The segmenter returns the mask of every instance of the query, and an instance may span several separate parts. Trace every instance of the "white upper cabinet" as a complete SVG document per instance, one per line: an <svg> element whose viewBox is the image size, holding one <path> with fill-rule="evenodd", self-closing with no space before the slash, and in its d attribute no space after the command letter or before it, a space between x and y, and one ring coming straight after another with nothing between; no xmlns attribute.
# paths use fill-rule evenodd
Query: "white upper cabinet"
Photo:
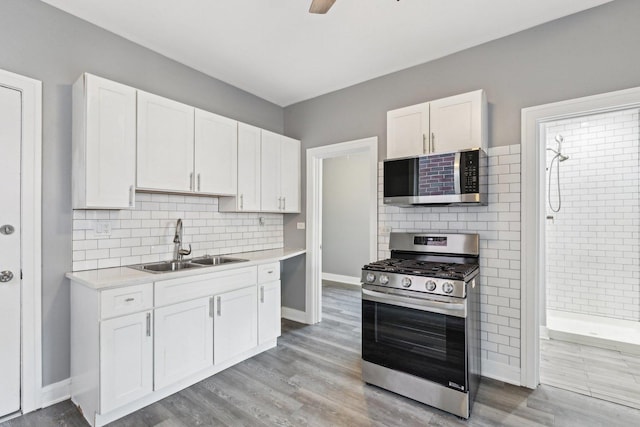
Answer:
<svg viewBox="0 0 640 427"><path fill-rule="evenodd" d="M476 91L432 101L387 112L387 159L442 152L447 152L473 148L487 149L487 105L486 96L483 90Z"/></svg>
<svg viewBox="0 0 640 427"><path fill-rule="evenodd" d="M72 182L73 209L126 209L134 207L136 161L136 89L89 74L83 74L73 86L73 178Z"/></svg>
<svg viewBox="0 0 640 427"><path fill-rule="evenodd" d="M238 122L234 120L201 110L195 109L195 158L194 158L196 179L195 190L200 193L206 193L220 195L235 195L237 190L238 135Z"/></svg>
<svg viewBox="0 0 640 427"><path fill-rule="evenodd" d="M220 211L260 211L260 166L261 132L260 128L242 123L238 123L238 145L237 168L237 191L234 197L224 197L219 199L219 207Z"/></svg>
<svg viewBox="0 0 640 427"><path fill-rule="evenodd" d="M455 151L463 149L478 148L487 149L487 120L486 113L487 105L485 93L481 90L472 92L433 101L430 104L431 130L431 152Z"/></svg>
<svg viewBox="0 0 640 427"><path fill-rule="evenodd" d="M394 110L387 112L387 158L397 158L424 154L429 152L429 148L427 142L427 138L429 134L429 103L424 103Z"/></svg>
<svg viewBox="0 0 640 427"><path fill-rule="evenodd" d="M300 212L300 141L263 130L262 135L261 171L262 211L277 212Z"/></svg>
<svg viewBox="0 0 640 427"><path fill-rule="evenodd" d="M194 107L138 90L137 163L137 187L143 189L188 192L193 190L195 185L194 168Z"/></svg>

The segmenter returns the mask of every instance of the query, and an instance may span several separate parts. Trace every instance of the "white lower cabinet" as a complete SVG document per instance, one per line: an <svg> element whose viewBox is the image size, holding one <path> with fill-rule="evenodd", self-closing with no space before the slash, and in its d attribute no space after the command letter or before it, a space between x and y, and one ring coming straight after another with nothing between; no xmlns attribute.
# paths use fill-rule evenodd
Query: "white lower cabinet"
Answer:
<svg viewBox="0 0 640 427"><path fill-rule="evenodd" d="M221 270L204 269L203 273L139 284L101 289L94 289L71 279L71 397L92 427L102 426L152 403L275 345L280 332L280 276L279 261Z"/></svg>
<svg viewBox="0 0 640 427"><path fill-rule="evenodd" d="M270 340L275 339L281 335L281 282L279 280L258 285L259 300L258 305L258 343L262 344Z"/></svg>
<svg viewBox="0 0 640 427"><path fill-rule="evenodd" d="M151 393L153 389L153 343L151 325L152 312L148 311L102 321L100 325L100 412L107 412Z"/></svg>
<svg viewBox="0 0 640 427"><path fill-rule="evenodd" d="M211 298L201 298L196 300L184 302L155 310L154 378L156 390L178 381L213 365L213 319L211 311Z"/></svg>
<svg viewBox="0 0 640 427"><path fill-rule="evenodd" d="M257 294L255 285L215 296L214 336L214 364L221 364L257 346Z"/></svg>

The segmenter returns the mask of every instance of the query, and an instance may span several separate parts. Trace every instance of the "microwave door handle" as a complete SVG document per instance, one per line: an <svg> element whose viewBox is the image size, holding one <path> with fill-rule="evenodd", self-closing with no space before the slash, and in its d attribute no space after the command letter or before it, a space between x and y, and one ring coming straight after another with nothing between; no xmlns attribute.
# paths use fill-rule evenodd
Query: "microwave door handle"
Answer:
<svg viewBox="0 0 640 427"><path fill-rule="evenodd" d="M454 194L463 194L461 186L461 176L464 171L462 170L465 165L461 165L461 152L455 152L454 165Z"/></svg>
<svg viewBox="0 0 640 427"><path fill-rule="evenodd" d="M430 312L464 318L467 316L466 298L459 303L451 303L415 298L411 298L384 293L362 288L362 299L364 300L409 308Z"/></svg>

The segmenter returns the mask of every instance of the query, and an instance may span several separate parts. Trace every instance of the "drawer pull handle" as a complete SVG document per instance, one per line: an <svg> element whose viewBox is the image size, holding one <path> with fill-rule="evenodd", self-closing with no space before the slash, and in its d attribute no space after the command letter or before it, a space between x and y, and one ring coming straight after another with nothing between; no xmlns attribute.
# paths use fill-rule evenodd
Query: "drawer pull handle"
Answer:
<svg viewBox="0 0 640 427"><path fill-rule="evenodd" d="M271 274L273 274L274 271L272 270L270 270L266 273Z"/></svg>
<svg viewBox="0 0 640 427"><path fill-rule="evenodd" d="M136 299L135 298L129 297L130 298L126 298L125 301L126 302L132 302Z"/></svg>
<svg viewBox="0 0 640 427"><path fill-rule="evenodd" d="M221 298L219 295L217 298L217 316L221 316Z"/></svg>

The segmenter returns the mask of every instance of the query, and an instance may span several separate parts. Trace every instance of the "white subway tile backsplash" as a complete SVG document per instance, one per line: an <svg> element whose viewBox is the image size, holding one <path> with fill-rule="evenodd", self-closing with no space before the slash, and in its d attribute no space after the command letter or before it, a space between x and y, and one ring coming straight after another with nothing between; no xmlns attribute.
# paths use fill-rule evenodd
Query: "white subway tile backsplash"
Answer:
<svg viewBox="0 0 640 427"><path fill-rule="evenodd" d="M136 209L128 211L75 210L73 214L73 271L122 266L170 259L173 255L173 240L177 218L182 218L184 227L184 245L192 244L192 256L208 254L214 255L280 248L284 246L283 229L283 215L272 213L219 213L217 198L161 194L136 193ZM95 223L97 219L108 220L111 226L111 234L107 236L95 234ZM259 218L264 218L264 225L260 225Z"/></svg>

